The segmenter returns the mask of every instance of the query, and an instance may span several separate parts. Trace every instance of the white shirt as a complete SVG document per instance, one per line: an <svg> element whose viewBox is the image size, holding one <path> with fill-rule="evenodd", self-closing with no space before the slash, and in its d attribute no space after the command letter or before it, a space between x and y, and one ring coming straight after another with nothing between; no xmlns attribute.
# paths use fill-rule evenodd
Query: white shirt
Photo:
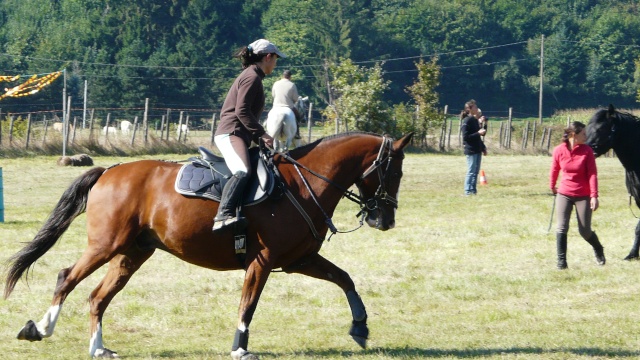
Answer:
<svg viewBox="0 0 640 360"><path fill-rule="evenodd" d="M273 107L282 106L293 108L299 97L296 85L288 79L282 78L274 83L272 89Z"/></svg>

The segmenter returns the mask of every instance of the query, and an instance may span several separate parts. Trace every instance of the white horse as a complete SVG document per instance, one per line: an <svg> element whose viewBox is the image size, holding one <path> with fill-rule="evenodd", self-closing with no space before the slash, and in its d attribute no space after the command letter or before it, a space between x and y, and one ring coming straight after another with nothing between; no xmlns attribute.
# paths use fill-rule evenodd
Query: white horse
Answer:
<svg viewBox="0 0 640 360"><path fill-rule="evenodd" d="M63 123L61 122L54 122L53 125L53 129L56 131L63 132ZM69 133L72 133L73 131L73 126L74 125L70 124L68 126Z"/></svg>
<svg viewBox="0 0 640 360"><path fill-rule="evenodd" d="M102 132L103 135L115 135L117 132L117 128L114 126L105 127L107 126L103 127Z"/></svg>
<svg viewBox="0 0 640 360"><path fill-rule="evenodd" d="M132 127L132 123L126 120L122 120L120 124L120 128L123 135L128 135Z"/></svg>
<svg viewBox="0 0 640 360"><path fill-rule="evenodd" d="M185 138L184 137L189 134L189 129L187 124L179 124L181 125L176 125L176 132L177 136Z"/></svg>
<svg viewBox="0 0 640 360"><path fill-rule="evenodd" d="M280 151L286 151L291 147L292 143L296 148L299 144L299 139L294 139L296 132L296 127L297 127L295 115L289 107L283 106L278 106L271 109L268 114L266 122L266 130L268 134L274 138L274 149Z"/></svg>

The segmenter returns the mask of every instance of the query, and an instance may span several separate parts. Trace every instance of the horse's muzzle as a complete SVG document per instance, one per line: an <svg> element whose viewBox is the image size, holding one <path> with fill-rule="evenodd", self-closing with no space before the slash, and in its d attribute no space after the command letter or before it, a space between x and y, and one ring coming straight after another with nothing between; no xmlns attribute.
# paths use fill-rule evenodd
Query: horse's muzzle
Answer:
<svg viewBox="0 0 640 360"><path fill-rule="evenodd" d="M395 219L391 218L392 219L384 219L381 212L377 211L377 216L368 216L366 220L367 224L371 227L382 231L386 231L395 227Z"/></svg>

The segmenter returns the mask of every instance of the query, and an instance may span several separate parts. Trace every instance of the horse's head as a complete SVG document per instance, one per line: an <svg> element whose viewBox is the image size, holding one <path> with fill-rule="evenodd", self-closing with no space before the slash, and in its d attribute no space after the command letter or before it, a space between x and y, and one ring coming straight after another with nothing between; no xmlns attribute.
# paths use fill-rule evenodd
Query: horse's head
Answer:
<svg viewBox="0 0 640 360"><path fill-rule="evenodd" d="M395 227L395 213L398 206L398 195L402 173L402 164L404 157L403 149L408 144L414 133L410 133L395 142L384 136L376 159L373 163L363 174L357 183L362 198L365 203L366 222L371 227L384 231Z"/></svg>
<svg viewBox="0 0 640 360"><path fill-rule="evenodd" d="M593 149L595 156L599 156L607 152L613 147L616 130L616 126L618 121L618 114L613 105L609 105L609 109L603 109L596 112L589 121L587 128L587 144Z"/></svg>
<svg viewBox="0 0 640 360"><path fill-rule="evenodd" d="M298 100L295 104L296 108L301 115L302 115L305 120L307 119L307 110L309 101L309 97L308 96L304 97L300 96L299 95Z"/></svg>

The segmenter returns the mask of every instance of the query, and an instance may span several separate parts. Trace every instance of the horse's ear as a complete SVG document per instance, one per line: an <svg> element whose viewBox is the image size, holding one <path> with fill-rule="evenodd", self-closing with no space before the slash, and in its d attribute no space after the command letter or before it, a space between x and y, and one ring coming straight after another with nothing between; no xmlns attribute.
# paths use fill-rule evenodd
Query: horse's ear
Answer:
<svg viewBox="0 0 640 360"><path fill-rule="evenodd" d="M410 132L395 142L393 147L395 151L397 151L401 150L411 141L412 137L415 134L412 132Z"/></svg>
<svg viewBox="0 0 640 360"><path fill-rule="evenodd" d="M611 104L609 104L608 111L608 115L610 116L614 115L615 111L614 106Z"/></svg>

